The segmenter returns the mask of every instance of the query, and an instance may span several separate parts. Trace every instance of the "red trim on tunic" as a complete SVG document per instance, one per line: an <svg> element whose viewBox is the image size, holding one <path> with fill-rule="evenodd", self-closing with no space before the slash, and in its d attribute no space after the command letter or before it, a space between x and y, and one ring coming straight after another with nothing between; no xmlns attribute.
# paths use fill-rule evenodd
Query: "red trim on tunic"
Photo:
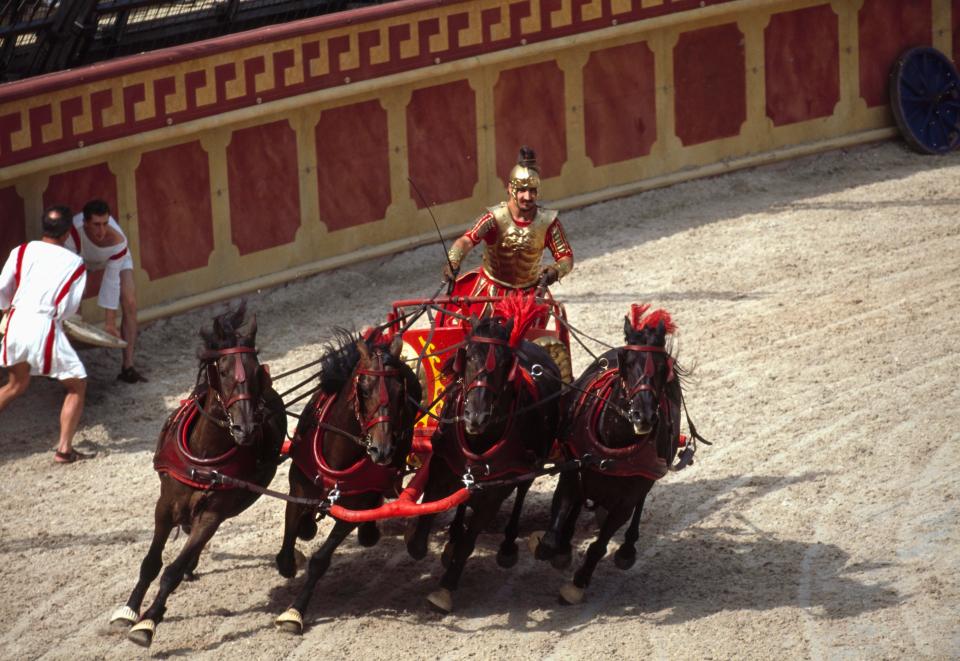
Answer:
<svg viewBox="0 0 960 661"><path fill-rule="evenodd" d="M111 260L118 260L125 256L129 249L125 246L122 250L113 255L108 258Z"/></svg>
<svg viewBox="0 0 960 661"><path fill-rule="evenodd" d="M547 235L546 246L550 251L556 261L566 257L573 258L573 251L560 223L558 218L553 221L547 230ZM560 238L566 246L565 250L560 250L557 245L555 233L558 233Z"/></svg>
<svg viewBox="0 0 960 661"><path fill-rule="evenodd" d="M42 369L42 374L47 375L50 373L52 364L52 358L55 334L55 320L51 319L44 346L44 351Z"/></svg>
<svg viewBox="0 0 960 661"><path fill-rule="evenodd" d="M19 245L15 271L15 284L14 295L19 286L21 278L22 265L27 244L26 243Z"/></svg>
<svg viewBox="0 0 960 661"><path fill-rule="evenodd" d="M52 367L53 350L56 330L55 319L51 319L50 326L44 345L44 351L42 369L42 374L47 376L50 372ZM59 292L55 300L55 306L59 306L62 301L69 293L72 286L85 271L85 267L82 263L74 272Z"/></svg>
<svg viewBox="0 0 960 661"><path fill-rule="evenodd" d="M481 216L470 230L464 234L474 245L478 245L482 239L490 232L491 227L496 227L493 214L488 212Z"/></svg>
<svg viewBox="0 0 960 661"><path fill-rule="evenodd" d="M79 255L82 251L81 244L81 238L79 233L75 226L72 225L69 230L76 247L76 251Z"/></svg>
<svg viewBox="0 0 960 661"><path fill-rule="evenodd" d="M81 263L77 268L63 287L58 294L55 300L55 304L57 307L68 294L72 286L83 274L85 270L85 266Z"/></svg>

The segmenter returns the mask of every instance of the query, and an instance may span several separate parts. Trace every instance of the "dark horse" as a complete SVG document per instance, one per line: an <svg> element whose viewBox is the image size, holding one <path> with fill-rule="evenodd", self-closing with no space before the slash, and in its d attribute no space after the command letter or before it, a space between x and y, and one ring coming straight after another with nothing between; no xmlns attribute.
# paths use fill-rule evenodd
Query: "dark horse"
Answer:
<svg viewBox="0 0 960 661"><path fill-rule="evenodd" d="M354 338L340 331L337 344L321 360L320 390L303 410L290 452L293 463L289 472L290 494L295 498L319 500L338 492L337 504L352 510L365 510L378 507L386 496L397 497L406 459L412 446L413 428L419 408L421 388L412 370L399 359L403 341L398 334L388 343L377 335L375 339ZM277 618L276 623L283 631L302 634L305 613L317 582L328 568L335 549L359 524L338 519L326 540L310 559L305 582L290 608ZM296 574L294 552L296 538L311 540L317 532L317 505L291 501L287 503L282 547L276 557L277 569L286 578ZM380 534L375 522L361 523L358 534L360 544L368 547L377 543Z"/></svg>
<svg viewBox="0 0 960 661"><path fill-rule="evenodd" d="M259 494L230 484L231 478L267 487L276 472L280 450L286 433L286 418L283 403L272 387L267 367L259 363L255 346L257 328L255 316L244 329L245 306L214 318L212 332L201 331L205 347L199 352L200 368L196 385L190 397L167 420L161 432L153 462L161 483L160 495L155 508L153 541L141 564L139 579L125 606L119 608L110 620L117 629L131 626L127 638L140 645L149 646L165 612L167 599L185 577L192 578L202 550L225 519L238 515L255 502ZM162 568L162 553L171 531L177 525L189 535L179 555L163 572L155 599L140 619L139 612L147 589ZM226 476L226 481L216 480L216 474Z"/></svg>
<svg viewBox="0 0 960 661"><path fill-rule="evenodd" d="M597 538L589 547L581 567L576 571L572 583L561 588L560 601L567 604L580 603L597 563L604 557L611 537L633 516L625 541L615 554L615 564L622 569L630 568L635 562L639 522L645 498L655 481L666 473L678 450L681 397L680 377L685 374L666 348L666 335L676 330L669 314L661 309L644 316L649 306L635 306L625 324L625 346L607 352L593 363L575 382L565 401L566 416L560 435L561 447L568 458L581 458L588 454L601 464L589 464L580 471L561 474L553 499L549 529L542 538L530 537L537 558L551 561L558 569L568 566L571 556L571 540L581 507L587 499L605 511Z"/></svg>
<svg viewBox="0 0 960 661"><path fill-rule="evenodd" d="M479 484L465 505L474 511L464 528L464 505L460 506L449 531L449 541L443 552L444 570L440 588L426 597L431 605L444 613L453 610L452 596L480 532L492 522L503 502L515 488L518 494L496 561L507 568L516 563L519 519L524 499L532 481L531 473L541 467L556 437L560 417L559 394L562 385L559 368L543 348L520 338L545 309L539 307L532 318L517 310L520 299L516 297L493 315L473 320L471 332L453 359L444 367L450 382L442 409L445 415L432 439L433 455L428 465L429 473L423 502L434 501L458 489L465 479ZM406 535L409 554L416 559L424 558L434 515L424 515L410 522Z"/></svg>

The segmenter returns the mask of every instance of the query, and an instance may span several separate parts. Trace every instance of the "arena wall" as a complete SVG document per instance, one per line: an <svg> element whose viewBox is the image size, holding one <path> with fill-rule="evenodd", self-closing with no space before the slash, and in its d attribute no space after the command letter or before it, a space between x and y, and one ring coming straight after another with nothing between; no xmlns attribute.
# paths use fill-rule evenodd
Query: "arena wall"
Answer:
<svg viewBox="0 0 960 661"><path fill-rule="evenodd" d="M896 134L887 100L887 75L897 55L909 46L932 45L959 60L960 0L408 0L264 29L0 86L0 250L37 236L42 207L61 202L77 208L93 196L108 199L131 242L140 305L145 319L437 239L427 204L448 235L504 196L504 181L520 144L535 146L544 171L543 197L562 209L666 183ZM98 318L94 300L87 299L83 315Z"/></svg>

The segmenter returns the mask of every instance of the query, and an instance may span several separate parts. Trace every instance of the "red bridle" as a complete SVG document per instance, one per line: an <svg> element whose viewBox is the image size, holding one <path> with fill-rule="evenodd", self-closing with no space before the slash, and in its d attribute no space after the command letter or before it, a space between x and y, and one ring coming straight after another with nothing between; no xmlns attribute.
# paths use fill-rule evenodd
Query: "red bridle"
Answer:
<svg viewBox="0 0 960 661"><path fill-rule="evenodd" d="M624 345L623 349L627 351L631 351L648 354L653 353L667 354L665 347L650 345ZM656 391L653 385L648 383L641 383L632 388L627 388L626 398L630 400L640 392L647 391L655 393ZM655 372L655 368L652 356L648 356L644 366L644 375L647 377L653 377ZM673 360L668 354L667 363L668 372L667 379L668 382L674 378L673 365ZM621 374L623 377L623 370L621 369Z"/></svg>
<svg viewBox="0 0 960 661"><path fill-rule="evenodd" d="M386 381L387 377L398 377L401 371L396 368L384 368L382 350L377 349L375 355L376 366L374 370L358 367L355 373L353 395L355 414L362 427L363 432L366 433L377 424L389 424L391 420L389 409L389 393ZM377 392L378 396L377 416L366 421L360 408L359 393L359 380L361 376L373 376L378 378Z"/></svg>
<svg viewBox="0 0 960 661"><path fill-rule="evenodd" d="M215 369L215 365L220 358L229 355L257 353L256 349L252 347L243 347L241 346L211 351L205 355L208 365L208 381L219 397L221 396L220 389L221 385L218 373L216 379L218 387L213 388L213 381L211 380L209 371L211 367ZM234 391L238 384L245 384L247 379L242 360L236 359L234 362ZM220 401L225 411L227 410L238 401L251 400L255 397L248 393L242 393L227 398L227 402Z"/></svg>
<svg viewBox="0 0 960 661"><path fill-rule="evenodd" d="M511 347L509 341L505 339L477 336L472 336L468 341L489 345L484 368L478 372L477 376L464 390L464 394L474 389L490 387L487 378L496 368L496 359L495 346ZM514 358L507 379L509 383L514 381L518 370L519 360L515 353ZM456 361L461 364L455 364L454 370L462 374L466 366L462 364L461 354L458 353Z"/></svg>

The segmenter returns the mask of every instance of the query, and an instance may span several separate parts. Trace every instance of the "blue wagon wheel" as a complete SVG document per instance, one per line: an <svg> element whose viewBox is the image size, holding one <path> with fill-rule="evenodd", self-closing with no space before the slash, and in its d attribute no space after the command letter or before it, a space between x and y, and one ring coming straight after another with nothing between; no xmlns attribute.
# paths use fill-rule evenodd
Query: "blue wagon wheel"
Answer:
<svg viewBox="0 0 960 661"><path fill-rule="evenodd" d="M943 154L960 145L960 77L953 63L938 50L928 47L916 47L905 51L897 60L890 74L890 93L892 110L897 124L907 143L916 151L927 154Z"/></svg>

